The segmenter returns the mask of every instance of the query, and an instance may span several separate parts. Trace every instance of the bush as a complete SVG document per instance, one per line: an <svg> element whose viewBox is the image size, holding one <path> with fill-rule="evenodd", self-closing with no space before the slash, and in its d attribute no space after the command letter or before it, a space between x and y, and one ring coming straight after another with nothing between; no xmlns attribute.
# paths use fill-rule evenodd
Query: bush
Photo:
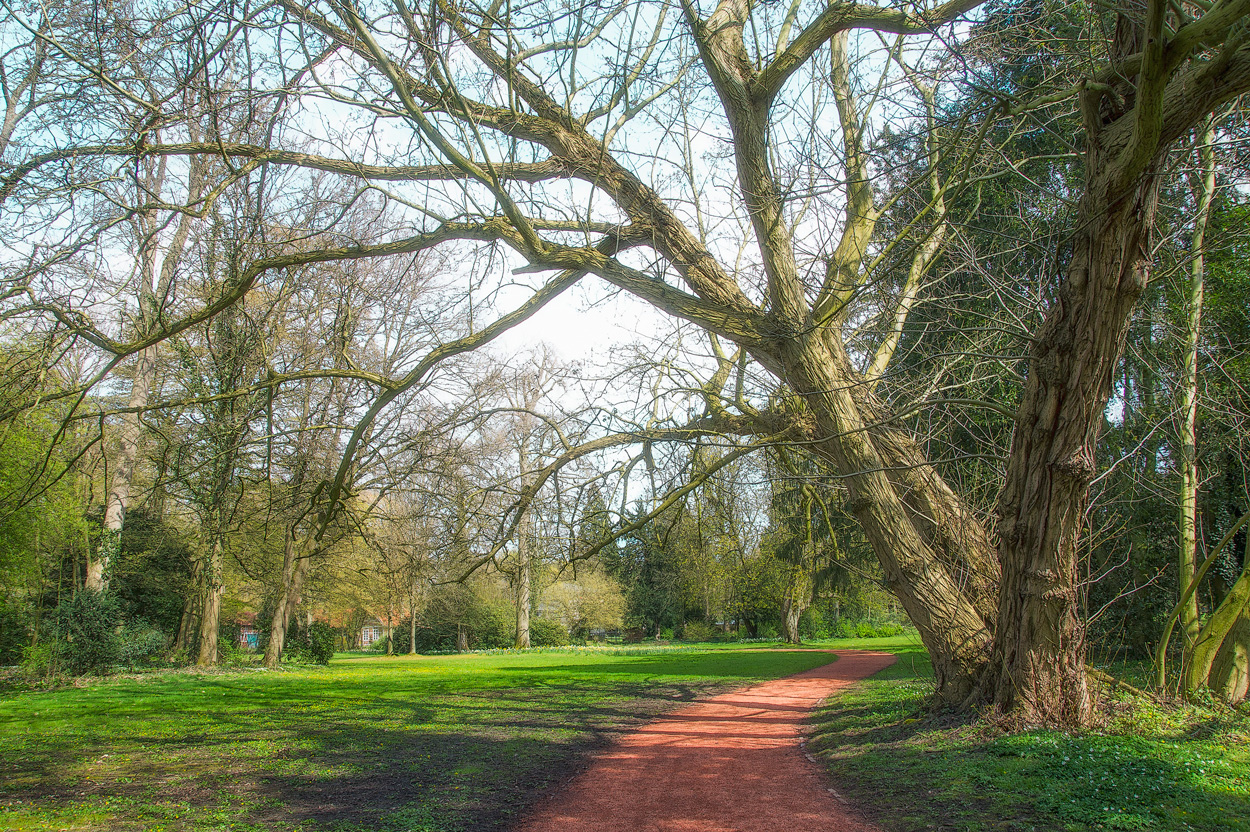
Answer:
<svg viewBox="0 0 1250 832"><path fill-rule="evenodd" d="M491 649L512 647L514 634L499 611L465 585L450 585L437 588L428 599L426 608L418 614L416 638L416 652L449 652L457 649L457 636L463 629L470 649ZM394 630L394 651L401 654L409 652L409 619L404 619Z"/></svg>
<svg viewBox="0 0 1250 832"><path fill-rule="evenodd" d="M22 673L30 677L46 677L52 673L53 651L53 645L45 641L37 644L25 647L22 652L22 658L19 665Z"/></svg>
<svg viewBox="0 0 1250 832"><path fill-rule="evenodd" d="M535 618L530 621L530 642L533 647L546 647L565 646L569 644L569 636L567 630L561 623L547 619Z"/></svg>
<svg viewBox="0 0 1250 832"><path fill-rule="evenodd" d="M811 639L825 639L831 637L830 629L824 617L819 609L815 606L805 609L799 621L800 637Z"/></svg>
<svg viewBox="0 0 1250 832"><path fill-rule="evenodd" d="M144 622L134 622L124 626L118 635L118 645L117 662L132 667L150 664L162 654L167 646L167 639L164 633Z"/></svg>
<svg viewBox="0 0 1250 832"><path fill-rule="evenodd" d="M335 634L333 628L323 622L316 621L306 628L293 633L286 646L286 653L288 660L294 663L328 665L334 651Z"/></svg>
<svg viewBox="0 0 1250 832"><path fill-rule="evenodd" d="M689 642L708 642L713 640L721 633L710 625L702 621L695 620L687 622L683 625L681 636L681 640Z"/></svg>
<svg viewBox="0 0 1250 832"><path fill-rule="evenodd" d="M80 590L59 604L54 612L50 634L51 650L48 672L61 672L73 675L82 675L93 672L103 673L121 660L123 641L118 631L122 616L120 606L113 596L91 590Z"/></svg>
<svg viewBox="0 0 1250 832"><path fill-rule="evenodd" d="M831 635L836 638L876 638L896 636L907 632L907 627L896 622L852 621L848 619L840 619L832 629Z"/></svg>

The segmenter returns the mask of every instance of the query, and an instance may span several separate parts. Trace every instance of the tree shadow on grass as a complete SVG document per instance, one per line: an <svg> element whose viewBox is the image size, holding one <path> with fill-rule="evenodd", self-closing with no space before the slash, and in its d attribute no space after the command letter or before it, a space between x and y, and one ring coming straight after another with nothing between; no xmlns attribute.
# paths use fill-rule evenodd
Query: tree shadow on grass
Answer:
<svg viewBox="0 0 1250 832"><path fill-rule="evenodd" d="M736 685L678 684L648 686L640 681L591 687L569 680L567 684L436 695L416 700L399 691L383 691L374 699L355 697L357 704L325 708L315 688L299 695L266 696L266 706L197 714L197 720L179 732L49 736L21 749L0 749L0 774L22 770L22 778L4 778L0 799L38 806L63 807L75 804L119 806L118 799L190 807L182 827L192 829L213 825L195 816L214 807L228 806L229 821L265 829L356 830L463 830L469 832L504 829L554 785L562 783L586 765L591 754L631 728L660 713ZM138 822L122 814L117 825Z"/></svg>

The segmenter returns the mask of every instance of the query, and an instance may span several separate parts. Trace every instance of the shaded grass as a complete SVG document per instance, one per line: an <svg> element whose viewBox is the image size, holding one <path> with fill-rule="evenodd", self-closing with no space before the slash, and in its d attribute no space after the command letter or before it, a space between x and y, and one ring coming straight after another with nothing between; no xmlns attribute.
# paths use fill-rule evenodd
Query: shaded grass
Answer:
<svg viewBox="0 0 1250 832"><path fill-rule="evenodd" d="M717 648L686 649L556 650L436 657L344 658L323 669L157 674L145 677L102 680L57 690L9 693L0 699L0 829L218 830L490 830L504 828L547 788L575 774L590 752L641 720L700 696L809 669L829 661L827 654L757 648L752 650Z"/></svg>
<svg viewBox="0 0 1250 832"><path fill-rule="evenodd" d="M816 731L808 746L829 768L847 797L883 828L892 832L916 830L1250 830L1250 715L1225 709L1188 707L1166 708L1118 694L1109 707L1108 721L1102 729L1079 735L1043 730L1004 735L982 720L929 714L926 701L933 690L931 667L922 648L898 649L899 663L830 701L816 716Z"/></svg>

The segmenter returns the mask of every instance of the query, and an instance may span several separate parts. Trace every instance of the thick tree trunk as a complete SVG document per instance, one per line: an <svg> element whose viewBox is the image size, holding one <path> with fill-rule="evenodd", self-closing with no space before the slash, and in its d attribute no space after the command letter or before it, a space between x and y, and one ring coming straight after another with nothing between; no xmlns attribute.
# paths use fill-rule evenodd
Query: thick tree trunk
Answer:
<svg viewBox="0 0 1250 832"><path fill-rule="evenodd" d="M223 538L219 530L214 535L207 554L203 572L203 607L200 619L199 646L197 664L201 666L216 666L219 660L219 636L221 604L223 591Z"/></svg>
<svg viewBox="0 0 1250 832"><path fill-rule="evenodd" d="M523 533L518 536L518 569L516 593L516 635L514 647L521 649L530 647L531 566L530 558L527 544Z"/></svg>
<svg viewBox="0 0 1250 832"><path fill-rule="evenodd" d="M189 582L178 632L175 642L175 650L188 655L193 647L199 647L196 643L199 629L199 618L202 607L202 574L204 567L204 557L197 557L192 564L192 574Z"/></svg>
<svg viewBox="0 0 1250 832"><path fill-rule="evenodd" d="M1210 686L1213 693L1228 704L1237 704L1245 701L1250 693L1250 610L1244 610L1226 637L1217 654L1210 675Z"/></svg>
<svg viewBox="0 0 1250 832"><path fill-rule="evenodd" d="M999 501L999 548L1002 576L990 698L1002 712L1016 715L1023 724L1084 724L1092 706L1085 681L1085 636L1078 595L1079 571L1078 539L1095 470L1095 449L1134 307L1146 284L1159 174L1157 160L1136 179L1130 192L1109 194L1106 177L1099 179L1100 153L1095 146L1087 152L1091 172L1081 204L1070 264L1057 301L1032 344L1027 383L1019 410L1004 489Z"/></svg>
<svg viewBox="0 0 1250 832"><path fill-rule="evenodd" d="M783 599L782 608L783 630L783 638L788 644L801 644L801 636L799 630L799 625L803 610L802 603L788 596Z"/></svg>
<svg viewBox="0 0 1250 832"><path fill-rule="evenodd" d="M530 616L532 569L530 543L528 538L526 516L522 515L517 527L517 570L515 602L516 606L516 631L514 647L518 649L530 648ZM527 436L522 439L520 447L520 485L523 489L527 483L528 467Z"/></svg>
<svg viewBox="0 0 1250 832"><path fill-rule="evenodd" d="M1222 684L1235 688L1241 684L1236 680L1239 649L1244 651L1245 643L1238 645L1235 638L1237 632L1244 636L1243 621L1250 613L1250 542L1244 551L1242 569L1238 577L1227 590L1193 641L1185 645L1182 667L1181 688L1187 696L1193 696L1208 688L1218 693ZM1216 668L1221 655L1225 657L1227 666Z"/></svg>
<svg viewBox="0 0 1250 832"><path fill-rule="evenodd" d="M817 336L789 339L782 361L785 378L807 402L815 418L818 435L826 437L814 448L833 463L848 489L850 509L864 531L885 572L886 581L916 625L933 660L939 697L946 705L962 705L973 695L990 655L992 636L986 617L993 614L992 596L976 597L993 589L993 552L987 534L906 439L881 427L876 411L867 419L863 410L874 402L856 400L856 377L839 343ZM900 463L914 467L902 471Z"/></svg>
<svg viewBox="0 0 1250 832"><path fill-rule="evenodd" d="M812 581L810 571L801 564L792 566L782 603L783 636L786 642L792 644L802 643L799 628L801 617L809 605L812 594Z"/></svg>
<svg viewBox="0 0 1250 832"><path fill-rule="evenodd" d="M277 595L277 599L263 660L265 666L275 670L280 664L289 618L298 604L303 582L310 560L300 552L296 544L293 534L288 534L284 549L284 561L281 586Z"/></svg>

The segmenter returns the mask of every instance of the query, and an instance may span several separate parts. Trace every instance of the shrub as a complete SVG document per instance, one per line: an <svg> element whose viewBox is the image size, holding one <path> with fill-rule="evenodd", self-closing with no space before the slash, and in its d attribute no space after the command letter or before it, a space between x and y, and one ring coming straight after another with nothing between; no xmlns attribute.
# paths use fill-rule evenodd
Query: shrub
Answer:
<svg viewBox="0 0 1250 832"><path fill-rule="evenodd" d="M162 654L167 646L167 639L164 633L144 622L134 622L124 626L118 634L118 643L117 662L132 667L150 664Z"/></svg>
<svg viewBox="0 0 1250 832"><path fill-rule="evenodd" d="M535 618L530 621L530 644L536 647L559 646L565 646L569 644L569 636L567 630L561 623L547 619Z"/></svg>
<svg viewBox="0 0 1250 832"><path fill-rule="evenodd" d="M498 610L464 585L451 585L437 588L428 599L426 608L417 615L416 650L423 653L453 651L457 649L457 636L463 629L470 649L490 649L512 647L514 634ZM410 619L404 619L394 631L394 648L397 653L408 653Z"/></svg>
<svg viewBox="0 0 1250 832"><path fill-rule="evenodd" d="M19 665L22 673L30 677L44 677L52 674L53 647L51 643L45 641L25 647L22 652L22 658Z"/></svg>
<svg viewBox="0 0 1250 832"><path fill-rule="evenodd" d="M328 665L334 651L335 634L333 629L326 623L317 621L292 635L286 646L287 659L294 663Z"/></svg>
<svg viewBox="0 0 1250 832"><path fill-rule="evenodd" d="M50 640L52 648L48 672L62 672L73 675L82 675L93 672L102 673L120 661L124 643L118 632L121 621L121 609L116 599L111 595L90 590L80 590L59 604L53 614Z"/></svg>
<svg viewBox="0 0 1250 832"><path fill-rule="evenodd" d="M703 621L696 620L685 623L682 629L681 640L691 642L709 642L719 635L719 631Z"/></svg>
<svg viewBox="0 0 1250 832"><path fill-rule="evenodd" d="M819 639L825 639L830 637L831 633L824 616L818 608L814 606L804 610L799 622L799 631L802 638Z"/></svg>

